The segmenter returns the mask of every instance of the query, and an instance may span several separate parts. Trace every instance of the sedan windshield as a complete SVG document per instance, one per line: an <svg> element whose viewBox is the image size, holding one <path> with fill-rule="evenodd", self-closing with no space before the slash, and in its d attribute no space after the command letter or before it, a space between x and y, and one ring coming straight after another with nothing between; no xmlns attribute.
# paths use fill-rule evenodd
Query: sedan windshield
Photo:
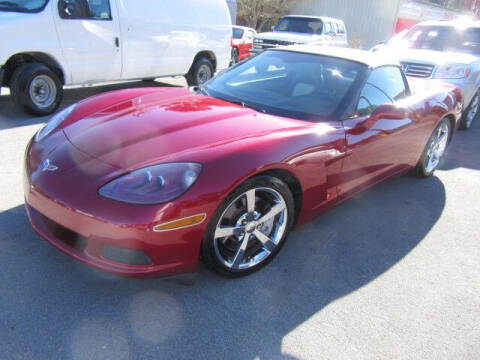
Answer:
<svg viewBox="0 0 480 360"><path fill-rule="evenodd" d="M281 19L278 24L275 28L275 31L288 32L292 32L310 34L321 34L323 25L321 19L309 18L303 18L287 17Z"/></svg>
<svg viewBox="0 0 480 360"><path fill-rule="evenodd" d="M339 108L347 94L366 67L359 63L332 57L281 50L270 50L234 67L208 82L205 87L206 92L211 96L253 108L259 111L276 115L312 121L319 121L333 116Z"/></svg>
<svg viewBox="0 0 480 360"><path fill-rule="evenodd" d="M0 11L23 12L37 12L42 10L45 6L48 0L0 0Z"/></svg>
<svg viewBox="0 0 480 360"><path fill-rule="evenodd" d="M466 28L446 26L417 26L410 31L405 37L406 46L413 49L424 49L440 51L447 51L467 53L480 55L480 28Z"/></svg>
<svg viewBox="0 0 480 360"><path fill-rule="evenodd" d="M235 39L241 39L243 37L244 31L243 29L237 28L232 28L232 37Z"/></svg>

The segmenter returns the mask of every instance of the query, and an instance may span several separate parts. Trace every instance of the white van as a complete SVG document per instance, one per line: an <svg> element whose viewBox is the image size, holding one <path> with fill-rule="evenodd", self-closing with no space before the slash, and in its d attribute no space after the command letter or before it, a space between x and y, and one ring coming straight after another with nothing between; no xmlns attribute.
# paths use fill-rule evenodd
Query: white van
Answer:
<svg viewBox="0 0 480 360"><path fill-rule="evenodd" d="M62 85L78 85L120 80L143 79L180 75L185 76L189 85L200 85L212 77L215 72L228 67L231 54L231 17L225 0L19 0L0 0L0 85L10 88L13 99L31 113L38 115L50 114L58 108L62 99Z"/></svg>

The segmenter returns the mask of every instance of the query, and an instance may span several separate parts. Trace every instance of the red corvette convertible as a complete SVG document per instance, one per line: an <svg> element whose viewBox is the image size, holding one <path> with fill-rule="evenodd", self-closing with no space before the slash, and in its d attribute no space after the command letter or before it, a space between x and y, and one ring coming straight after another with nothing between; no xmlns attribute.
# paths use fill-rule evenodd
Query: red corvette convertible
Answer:
<svg viewBox="0 0 480 360"><path fill-rule="evenodd" d="M26 206L33 228L54 246L76 259L97 268L126 276L171 275L194 271L200 258L213 270L228 277L246 275L266 265L279 251L293 227L306 221L365 188L413 169L419 177L428 177L434 172L456 128L462 109L460 94L455 88L443 84L413 92L398 64L358 50L298 47L268 51L235 66L198 88L143 88L106 93L83 101L58 113L28 144L25 162L25 185Z"/></svg>

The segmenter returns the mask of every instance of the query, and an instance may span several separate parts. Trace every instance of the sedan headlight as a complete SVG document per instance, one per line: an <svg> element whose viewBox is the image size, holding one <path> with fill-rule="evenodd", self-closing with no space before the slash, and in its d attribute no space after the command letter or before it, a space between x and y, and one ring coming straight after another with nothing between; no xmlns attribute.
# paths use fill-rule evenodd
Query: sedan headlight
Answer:
<svg viewBox="0 0 480 360"><path fill-rule="evenodd" d="M456 64L446 64L438 68L434 76L435 78L440 79L460 79L468 77L471 71L470 67L464 64Z"/></svg>
<svg viewBox="0 0 480 360"><path fill-rule="evenodd" d="M143 168L124 175L106 184L99 190L99 194L104 197L114 200L133 204L144 205L150 205L164 203L174 200L186 192L196 181L202 170L202 166L197 163L166 163Z"/></svg>
<svg viewBox="0 0 480 360"><path fill-rule="evenodd" d="M41 140L47 136L59 126L72 112L75 108L75 104L61 111L52 117L42 129L38 131L35 138L37 142Z"/></svg>

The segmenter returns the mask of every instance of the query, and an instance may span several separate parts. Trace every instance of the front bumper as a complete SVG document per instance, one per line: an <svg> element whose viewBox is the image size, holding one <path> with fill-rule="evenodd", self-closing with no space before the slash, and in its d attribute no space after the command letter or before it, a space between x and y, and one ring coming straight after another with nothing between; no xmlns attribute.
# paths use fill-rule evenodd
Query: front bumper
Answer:
<svg viewBox="0 0 480 360"><path fill-rule="evenodd" d="M26 152L24 179L25 205L29 219L34 230L42 237L55 247L75 259L98 269L124 276L134 277L157 276L170 276L194 272L197 265L200 246L207 221L194 227L158 233L152 230L155 226L199 210L195 208L187 208L175 202L155 207L149 206L145 207L114 202L100 197L96 192L88 191L88 181L92 181L91 177L84 179L78 179L82 176L76 167L62 172L62 159L56 158L54 163L60 167L59 173L42 170L42 165L36 155L35 142L31 141ZM96 171L105 165L92 158L87 171ZM81 163L81 155L71 148L72 157Z"/></svg>

